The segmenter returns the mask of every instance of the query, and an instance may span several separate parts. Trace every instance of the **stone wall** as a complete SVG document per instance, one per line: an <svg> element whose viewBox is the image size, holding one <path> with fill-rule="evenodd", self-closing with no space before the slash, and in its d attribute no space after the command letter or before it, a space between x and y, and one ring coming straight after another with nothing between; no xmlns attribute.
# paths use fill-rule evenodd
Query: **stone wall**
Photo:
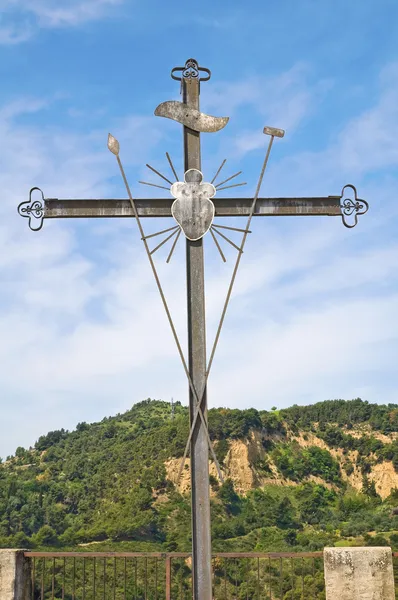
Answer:
<svg viewBox="0 0 398 600"><path fill-rule="evenodd" d="M31 596L31 580L30 561L24 557L24 552L20 550L0 550L0 600L30 600Z"/></svg>
<svg viewBox="0 0 398 600"><path fill-rule="evenodd" d="M326 595L326 600L395 600L394 580L391 549L386 547L348 547L344 548L324 548L324 560Z"/></svg>

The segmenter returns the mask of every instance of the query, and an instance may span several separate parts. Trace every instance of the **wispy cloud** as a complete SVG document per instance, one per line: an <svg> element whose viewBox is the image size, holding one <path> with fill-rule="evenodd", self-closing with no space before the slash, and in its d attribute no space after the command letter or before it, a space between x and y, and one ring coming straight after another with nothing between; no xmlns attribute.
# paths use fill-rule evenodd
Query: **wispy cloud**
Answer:
<svg viewBox="0 0 398 600"><path fill-rule="evenodd" d="M2 292L0 300L0 377L8 400L2 407L3 411L0 455L11 450L12 445L36 438L41 428L55 427L60 415L69 412L63 400L75 386L73 378L80 381L79 388L90 396L96 379L121 376L164 352L164 340L168 340L163 321L155 310L151 312L149 273L143 278L141 263L145 260L136 239L133 220L127 225L116 221L106 228L101 220L94 224L67 222L46 222L41 234L33 234L16 212L17 203L27 199L30 186L40 185L47 196L70 197L114 196L119 181L117 168L111 154L106 149L106 131L92 131L86 136L52 126L40 127L26 124L26 115L46 108L46 101L23 99L0 108L0 135L8 141L0 153L0 179L3 201L0 206L0 276ZM136 115L109 123L123 143L127 172L142 161L141 151L150 157L152 146L159 141L156 119L150 123ZM15 429L10 425L20 411L30 410L28 396L37 400L33 417L14 442ZM158 328L160 338L149 331L157 318L161 321ZM110 191L109 179L115 176L117 180ZM143 339L139 344L133 343L137 336ZM150 312L140 310L145 303ZM85 366L76 372L77 363ZM159 309L154 295L152 303ZM130 310L131 297L135 309ZM133 146L135 155L129 156Z"/></svg>
<svg viewBox="0 0 398 600"><path fill-rule="evenodd" d="M264 137L262 133L262 128L265 124L275 127L279 127L288 131L290 135L313 116L326 94L332 88L333 83L330 79L324 78L312 81L313 75L309 66L303 63L298 63L283 73L270 77L255 75L231 82L221 82L209 86L205 100L207 108L217 114L234 117L230 122L229 129L230 138L227 143L229 150L229 156L242 157L248 153L264 146ZM257 116L262 125L253 130L251 125ZM239 135L237 135L233 123L239 121ZM251 115L250 120L247 115Z"/></svg>
<svg viewBox="0 0 398 600"><path fill-rule="evenodd" d="M206 95L206 104L216 111L231 116L239 110L250 108L269 120L272 126L283 126L290 129L296 128L307 115L313 110L314 106L331 87L333 83L328 79L324 78L310 84L311 70L307 64L297 63L287 71L272 77L266 77L262 75L253 75L237 81L216 83L209 87L209 91Z"/></svg>
<svg viewBox="0 0 398 600"><path fill-rule="evenodd" d="M114 10L123 4L126 0L59 0L55 2L51 0L0 0L0 7L1 14L0 23L0 44L8 45L21 43L26 41L34 35L41 28L55 28L74 27L112 15Z"/></svg>
<svg viewBox="0 0 398 600"><path fill-rule="evenodd" d="M98 419L147 396L186 398L187 385L133 220L101 222L47 221L39 235L29 232L26 222L16 216L16 204L25 198L28 188L39 183L48 196L68 197L125 196L114 161L105 148L107 130L88 131L84 136L72 129L28 125L18 117L30 111L46 110L46 102L26 99L0 108L0 135L10 141L0 151L0 184L5 200L0 206L0 278L2 293L0 303L0 384L3 394L0 455L33 442L42 432L58 427L72 427L77 421ZM398 215L381 214L377 222L370 211L353 231L344 230L340 219L256 219L247 245L209 384L209 403L218 405L267 407L321 399L331 396L365 395L370 400L393 400L398 338L396 321L398 247L395 239L379 233L391 217L396 224ZM357 123L368 122L369 114L382 126L392 114L398 81L383 74L379 97L375 103L342 127L324 150L288 157L275 164L270 176L285 184L293 175L295 188L305 187L310 173L314 187L325 188L325 173L333 170L336 181L346 169L336 147L350 136L359 137L362 130ZM134 115L110 123L111 130L120 139L133 189L136 172L152 156L159 158L164 149L158 121ZM227 265L222 264L210 240L206 240L206 292L208 303L208 341L212 342L232 266L234 252L231 248ZM186 314L184 264L184 244L182 240L170 265L162 263L162 250L155 256L181 339L185 340ZM371 182L392 206L395 185L385 186L378 176L395 158L390 147ZM240 110L247 98L242 88L240 105L231 104L231 110ZM360 163L353 171L361 183L365 177ZM362 137L351 151L355 154L367 143Z"/></svg>
<svg viewBox="0 0 398 600"><path fill-rule="evenodd" d="M24 23L20 24L9 22L8 19L5 19L3 14L3 16L0 20L0 45L16 45L25 42L31 38L33 31L32 27L28 23Z"/></svg>
<svg viewBox="0 0 398 600"><path fill-rule="evenodd" d="M320 193L319 181L323 181L323 187L337 186L334 193L338 193L344 183L362 180L367 186L371 185L375 192L376 183L372 181L372 177L395 176L394 168L398 166L398 63L392 63L381 70L378 83L379 87L376 102L337 129L321 150L315 152L308 150L287 156L273 167L271 178L273 182L280 181L284 187L283 193L290 193L290 186L294 185L297 190L297 182L309 193ZM289 179L281 176L289 171Z"/></svg>

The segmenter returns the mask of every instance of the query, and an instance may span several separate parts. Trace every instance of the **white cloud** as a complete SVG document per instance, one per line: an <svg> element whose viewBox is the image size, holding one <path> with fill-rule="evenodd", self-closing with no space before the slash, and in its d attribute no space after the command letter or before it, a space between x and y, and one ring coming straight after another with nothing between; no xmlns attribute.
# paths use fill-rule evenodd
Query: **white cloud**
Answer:
<svg viewBox="0 0 398 600"><path fill-rule="evenodd" d="M42 128L18 124L21 112L46 110L46 103L27 99L0 109L0 136L9 143L0 150L0 184L4 200L0 206L0 383L3 401L0 428L0 455L11 452L17 445L27 445L51 428L72 427L77 421L98 419L116 412L145 396L186 399L188 387L134 221L46 221L40 234L29 232L26 221L16 215L16 203L26 198L27 189L37 183L48 197L125 197L114 159L105 149L108 129L84 135L51 127ZM395 239L382 233L390 215L381 212L376 220L370 213L361 218L359 228L348 232L338 219L256 219L246 248L209 385L209 403L264 408L337 396L348 397L367 392L369 400L393 400L398 338L396 314L398 249ZM132 116L110 124L111 131L120 139L131 184L141 165L163 150L158 120ZM172 313L185 348L185 296L184 245L181 241L171 264L167 265L155 254ZM234 258L234 250L228 250L228 264L222 264L209 238L206 252L214 257L207 266L208 340L212 342ZM304 186L310 170L316 186L324 188L323 173L340 165L340 157L333 154L334 142L324 152L300 155L301 169L294 172L296 186ZM274 171L283 183L292 175L290 158L275 165ZM386 86L372 111L381 111L393 90ZM380 187L378 191L391 204L394 187ZM353 125L348 123L341 133L342 140ZM144 223L151 230L163 224ZM377 178L367 187L379 185Z"/></svg>
<svg viewBox="0 0 398 600"><path fill-rule="evenodd" d="M155 349L164 354L163 338L169 340L160 308L154 299L154 312L148 299L154 292L149 272L142 278L143 255L136 263L141 247L137 244L135 222L123 223L114 220L107 228L101 220L92 224L46 221L41 233L29 232L27 221L17 216L16 205L26 199L30 186L40 185L47 197L115 196L108 188L108 178L119 175L114 158L106 149L107 131L95 131L86 136L63 131L51 126L41 128L19 124L19 117L45 108L47 103L26 99L0 108L0 135L9 142L0 155L0 180L3 200L0 206L0 276L2 291L0 302L0 377L3 387L3 431L0 437L8 452L16 444L33 442L41 430L54 427L69 405L68 421L74 413L73 401L63 402L67 394L83 394L88 388L91 398L87 402L92 408L100 376L111 378L127 372L157 356ZM156 119L150 125L145 118L130 117L113 123L113 130L121 140L128 174L132 164L142 164L141 152L150 157L152 148L159 140ZM26 402L27 393L36 407L35 417L12 431L8 425ZM161 321L157 329L161 337L150 333L151 325L157 320ZM117 251L113 263L106 253ZM148 310L143 317L140 311L144 304ZM132 146L136 156L129 157ZM140 344L136 344L137 336L141 336ZM108 390L117 388L114 382ZM2 445L0 455L6 451ZM101 260L107 265L102 269ZM172 352L168 347L166 356Z"/></svg>
<svg viewBox="0 0 398 600"><path fill-rule="evenodd" d="M0 21L0 45L16 45L24 42L30 39L32 35L32 28L26 23L21 24L11 23L4 23L4 16Z"/></svg>
<svg viewBox="0 0 398 600"><path fill-rule="evenodd" d="M40 28L54 28L75 27L87 22L111 16L117 8L123 4L125 0L4 0L0 0L1 17L0 22L0 44L17 44L25 41L32 37Z"/></svg>
<svg viewBox="0 0 398 600"><path fill-rule="evenodd" d="M374 105L363 111L339 128L325 144L324 149L317 152L308 150L287 156L277 164L273 164L272 172L269 177L269 183L272 187L277 180L284 194L297 193L300 187L308 193L320 194L322 189L319 185L321 181L323 189L332 189L337 195L345 183L363 182L361 188L357 186L360 197L364 197L367 187L375 194L376 206L380 195L377 187L381 181L391 188L396 187L395 170L398 165L398 63L392 63L382 70L379 79L379 91L378 98ZM388 210L396 210L393 204ZM289 173L289 177L285 177L284 173ZM377 176L377 181L371 178Z"/></svg>
<svg viewBox="0 0 398 600"><path fill-rule="evenodd" d="M206 106L217 114L233 117L238 111L242 119L244 110L251 115L253 121L253 109L262 119L263 127L266 123L270 126L282 128L291 132L301 125L306 118L315 111L317 105L333 85L331 80L324 78L311 84L311 71L307 65L298 63L284 73L271 77L266 77L258 74L244 78L238 81L215 83L208 87L205 100ZM264 146L264 137L261 126L256 131L246 130L240 130L239 136L234 143L238 156Z"/></svg>

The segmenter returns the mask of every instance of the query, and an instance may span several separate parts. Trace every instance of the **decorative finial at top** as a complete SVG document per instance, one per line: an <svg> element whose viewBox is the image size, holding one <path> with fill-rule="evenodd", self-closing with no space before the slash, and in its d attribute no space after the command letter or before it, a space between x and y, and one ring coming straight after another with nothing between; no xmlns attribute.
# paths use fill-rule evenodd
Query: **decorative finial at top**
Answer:
<svg viewBox="0 0 398 600"><path fill-rule="evenodd" d="M208 81L211 77L211 72L209 69L199 66L198 62L195 59L191 58L186 61L186 62L184 67L176 67L172 69L171 74L172 79L179 81L181 81L184 79L197 79L200 81ZM206 73L206 77L200 77L200 72ZM175 73L179 73L177 72L181 72L181 76L176 76Z"/></svg>

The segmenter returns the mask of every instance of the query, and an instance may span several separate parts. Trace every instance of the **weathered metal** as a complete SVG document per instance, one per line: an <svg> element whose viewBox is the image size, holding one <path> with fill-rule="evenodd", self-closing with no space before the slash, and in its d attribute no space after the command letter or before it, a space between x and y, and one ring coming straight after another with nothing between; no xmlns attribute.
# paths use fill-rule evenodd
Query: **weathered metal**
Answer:
<svg viewBox="0 0 398 600"><path fill-rule="evenodd" d="M178 241L181 234L181 228L179 228L177 235L174 241L168 256L166 260L166 263L169 263L173 254Z"/></svg>
<svg viewBox="0 0 398 600"><path fill-rule="evenodd" d="M281 129L267 126L263 128L263 133L268 135L277 137L282 138L284 137L285 133L285 131Z"/></svg>
<svg viewBox="0 0 398 600"><path fill-rule="evenodd" d="M171 600L171 580L172 582L171 573L171 558L167 556L166 560L165 567L165 574L166 582L165 580L166 586L166 600Z"/></svg>
<svg viewBox="0 0 398 600"><path fill-rule="evenodd" d="M186 61L185 66L175 67L172 69L171 74L172 79L179 81L192 79L196 79L199 81L208 81L211 77L211 71L207 68L199 66L198 62L195 59L191 58ZM207 75L205 77L201 77L201 73L205 73ZM181 73L181 76L177 76L176 73Z"/></svg>
<svg viewBox="0 0 398 600"><path fill-rule="evenodd" d="M193 241L186 239L187 301L188 331L188 355L189 371L196 393L189 392L190 421L192 426L197 410L202 417L196 420L191 438L190 456L191 460L191 495L192 517L192 552L193 600L212 600L211 530L210 517L209 464L207 433L207 396L205 387L206 369L205 285L204 272L203 238ZM183 132L184 148L184 172L194 169L200 172L201 162L200 133L184 126ZM199 78L183 77L182 86L183 103L190 108L199 111Z"/></svg>
<svg viewBox="0 0 398 600"><path fill-rule="evenodd" d="M165 559L184 558L188 559L193 555L189 552L117 552L107 551L103 552L65 551L46 552L42 551L32 551L28 550L23 552L24 556L28 558L44 558L48 559L57 558L154 558ZM315 551L313 552L218 552L212 553L212 558L265 558L277 559L282 558L323 558L323 551ZM398 552L394 552L393 556L398 558Z"/></svg>
<svg viewBox="0 0 398 600"><path fill-rule="evenodd" d="M238 253L227 292L215 338L213 344L208 365L207 364L206 374L200 397L205 394L207 382L212 366L219 339L235 281L238 270L251 223L255 210L256 205L259 195L274 139L274 134L271 134L270 140L268 146L258 181L254 197L252 201L245 231L243 234L240 247L237 246L219 231L214 230L218 235L222 237L238 250ZM198 416L200 416L199 403L198 404L190 430L188 440L181 463L179 473L180 477L187 453L188 443L192 436L195 429Z"/></svg>
<svg viewBox="0 0 398 600"><path fill-rule="evenodd" d="M176 121L197 132L215 132L219 131L225 127L229 121L229 117L217 117L205 114L194 108L187 106L183 103L176 101L166 101L157 106L154 112L155 116L164 117Z"/></svg>
<svg viewBox="0 0 398 600"><path fill-rule="evenodd" d="M54 600L58 598L103 598L117 600L124 600L128 598L167 599L188 598L192 593L192 554L179 552L170 553L106 552L24 552L24 558L31 565L32 580L31 600ZM323 552L281 553L246 552L232 553L212 553L212 598L231 600L238 598L280 598L284 597L305 598L315 598L323 594Z"/></svg>
<svg viewBox="0 0 398 600"><path fill-rule="evenodd" d="M173 229L175 230L168 236L159 243L155 248L151 250L150 254L152 255L153 254L171 239L178 234L178 230L177 229Z"/></svg>
<svg viewBox="0 0 398 600"><path fill-rule="evenodd" d="M113 217L135 217L189 384L191 426L184 457L191 448L192 526L193 548L193 596L195 600L208 600L212 599L209 482L209 447L221 480L222 475L211 443L207 426L207 406L206 387L231 294L253 216L321 216L340 216L347 227L355 226L359 215L368 210L368 203L357 198L356 188L350 184L344 187L340 196L308 198L259 198L260 189L274 139L284 137L284 130L266 126L263 131L270 139L255 194L250 198L213 198L208 189L205 194L200 186L211 186L210 192L215 191L213 184L225 164L224 160L209 185L196 181L179 182L176 170L167 152L165 156L178 183L174 183L148 164L149 169L171 185L176 192L176 199L133 199L119 155L120 146L115 137L109 135L108 148L116 157L128 196L128 200L69 200L47 199L39 188L32 188L28 200L17 207L20 214L29 219L29 226L35 230L41 229L44 219L58 218ZM223 128L229 120L225 117L213 117L200 112L199 107L200 82L210 79L210 71L199 66L195 60L189 59L184 66L173 69L172 78L181 81L183 102L166 102L159 105L154 114L178 121L183 125L184 153L184 171L199 174L201 166L200 132L216 132ZM206 361L203 237L208 229L224 262L225 257L215 236L223 238L238 251L236 261L207 367ZM183 228L186 236L188 324L188 361L185 360L152 255L169 240L174 239L167 261L171 258ZM146 236L140 218L176 216L179 225ZM213 217L247 217L247 223L244 229L213 224ZM231 229L243 234L239 246L219 230ZM151 251L148 245L148 238L172 232ZM218 191L245 184L222 185L237 177L238 173L216 185ZM141 183L170 191L168 187L148 182ZM349 190L353 193L353 198L346 197ZM39 197L33 197L32 192L39 192ZM188 194L186 185L192 184ZM104 583L106 566L104 557ZM185 189L185 199L181 199Z"/></svg>
<svg viewBox="0 0 398 600"><path fill-rule="evenodd" d="M179 179L173 163L170 156L168 152L166 152L166 157L170 166L171 169L175 177L175 180L178 181L179 181Z"/></svg>
<svg viewBox="0 0 398 600"><path fill-rule="evenodd" d="M171 194L176 198L171 209L172 215L183 231L187 239L194 241L203 237L211 227L215 213L214 205L212 199L216 193L216 189L212 184L203 182L203 175L198 169L190 169L185 173L184 182L177 182L172 184L171 189Z"/></svg>
<svg viewBox="0 0 398 600"><path fill-rule="evenodd" d="M150 169L150 170L156 174L161 178L167 182L171 185L174 183L171 181L157 170L150 165L148 164L146 164L146 167Z"/></svg>
<svg viewBox="0 0 398 600"><path fill-rule="evenodd" d="M45 198L38 209L42 219L73 218L132 218L134 215L128 199L69 199ZM330 216L341 217L340 196L331 196L327 197L289 198L261 198L257 200L253 216L258 217L287 216ZM215 207L215 217L248 217L253 198L228 197L228 198L217 197L212 200ZM172 217L171 208L174 200L170 195L170 198L137 198L135 202L137 213L142 218ZM30 204L27 202L23 202L20 206ZM30 216L25 213L20 216Z"/></svg>
<svg viewBox="0 0 398 600"><path fill-rule="evenodd" d="M198 396L189 371L169 308L157 271L155 264L152 257L152 253L149 248L147 240L142 227L141 219L136 210L136 205L131 192L119 154L120 150L120 146L117 140L110 134L108 136L108 148L116 157L117 163L128 195L131 208L137 224L152 271L170 326L172 333L184 370L186 374L191 392L199 402ZM222 481L222 476L218 461L216 456L210 439L206 421L202 413L200 415L201 422L204 426L204 432L221 481Z"/></svg>
<svg viewBox="0 0 398 600"><path fill-rule="evenodd" d="M216 185L215 186L216 189L223 185L224 184L228 182L243 173L241 172L243 171L239 171Z"/></svg>
<svg viewBox="0 0 398 600"><path fill-rule="evenodd" d="M218 191L220 191L237 187L239 187L247 185L246 181L241 183L237 183L232 185L226 186L225 186L218 188Z"/></svg>
<svg viewBox="0 0 398 600"><path fill-rule="evenodd" d="M239 252L243 252L240 247L231 240L225 235L221 232L215 227L213 229L215 233L221 237L237 250Z"/></svg>
<svg viewBox="0 0 398 600"><path fill-rule="evenodd" d="M220 245L213 231L213 226L210 230L211 235L218 251L224 263L226 262L226 259L224 253L223 253Z"/></svg>
<svg viewBox="0 0 398 600"><path fill-rule="evenodd" d="M356 226L358 222L358 216L364 214L368 211L369 207L368 203L364 200L358 199L357 195L357 191L354 185L348 184L342 188L342 192L340 197L342 201L341 207L342 213L342 218L344 226L348 228L352 228ZM353 190L354 197L353 199L349 198L343 198L347 189ZM354 219L352 223L349 223L347 216L354 216Z"/></svg>
<svg viewBox="0 0 398 600"><path fill-rule="evenodd" d="M29 193L29 200L26 202L22 202L18 207L18 212L21 216L29 219L29 226L32 231L38 231L42 228L44 215L45 205L44 197L43 193L41 189L37 187L32 187ZM40 199L32 199L32 193L36 191L40 192Z"/></svg>
<svg viewBox="0 0 398 600"><path fill-rule="evenodd" d="M161 235L170 231L178 229L180 227L177 225L172 227L171 227L145 236L145 239L148 239Z"/></svg>
<svg viewBox="0 0 398 600"><path fill-rule="evenodd" d="M213 223L213 227L224 229L226 229L243 233L247 232L248 233L252 233L252 231L250 230L238 228L222 225L217 224Z"/></svg>
<svg viewBox="0 0 398 600"><path fill-rule="evenodd" d="M138 183L149 186L154 187L161 189L169 190L169 188L165 186L157 184L156 184L149 182L141 181L141 179Z"/></svg>
<svg viewBox="0 0 398 600"><path fill-rule="evenodd" d="M216 173L211 181L212 184L214 184L214 183L217 178L219 174L223 168L226 162L226 159L224 159L221 164Z"/></svg>

